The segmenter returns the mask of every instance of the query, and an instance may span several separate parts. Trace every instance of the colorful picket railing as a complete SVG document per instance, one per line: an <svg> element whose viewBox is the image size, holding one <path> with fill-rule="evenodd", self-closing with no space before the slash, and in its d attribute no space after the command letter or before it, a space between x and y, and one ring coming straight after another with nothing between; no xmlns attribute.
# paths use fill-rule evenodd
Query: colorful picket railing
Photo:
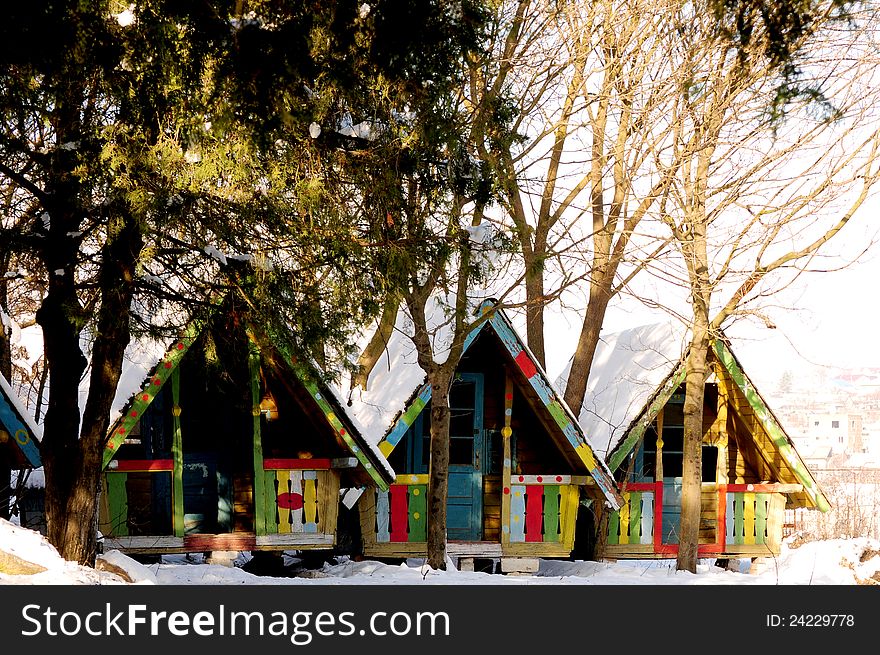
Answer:
<svg viewBox="0 0 880 655"><path fill-rule="evenodd" d="M622 495L626 503L617 511L612 513L609 519L608 541L609 545L628 544L652 544L654 539L655 497L654 484L630 484Z"/></svg>
<svg viewBox="0 0 880 655"><path fill-rule="evenodd" d="M427 542L427 493L429 476L425 474L419 475L399 475L395 483L390 486L387 492L376 490L376 539L378 543Z"/></svg>
<svg viewBox="0 0 880 655"><path fill-rule="evenodd" d="M799 485L737 483L739 484L718 484L712 504L715 509L715 539L713 543L700 543L699 555L719 554L726 551L741 552L737 547L762 546L776 548L781 541L782 517L773 515L781 513L785 503L784 493L800 489ZM659 525L663 504L663 482L628 484L624 495L626 502L618 511L609 514L607 545L615 549L635 544L652 546L655 553L673 554L677 552L678 545L662 543L662 534ZM709 508L704 497L703 510Z"/></svg>
<svg viewBox="0 0 880 655"><path fill-rule="evenodd" d="M128 473L147 472L153 474L171 474L173 470L173 459L157 459L155 460L113 460L105 472L107 511L106 523L100 527L108 536L124 537L129 535L129 502L127 490Z"/></svg>
<svg viewBox="0 0 880 655"><path fill-rule="evenodd" d="M510 496L510 516L508 525L502 526L502 530L509 533L509 543L568 543L573 535L574 523L575 519L573 509L576 505L579 492L577 486L572 484L571 476L557 475L512 475L510 487L505 486L504 493Z"/></svg>
<svg viewBox="0 0 880 655"><path fill-rule="evenodd" d="M262 528L258 524L258 534L283 534L332 532L336 526L326 526L325 516L329 513L327 487L330 482L330 461L321 459L300 460L266 459L264 463L263 479L266 514Z"/></svg>
<svg viewBox="0 0 880 655"><path fill-rule="evenodd" d="M767 543L768 538L768 520L772 494L741 491L726 494L726 544L746 545Z"/></svg>

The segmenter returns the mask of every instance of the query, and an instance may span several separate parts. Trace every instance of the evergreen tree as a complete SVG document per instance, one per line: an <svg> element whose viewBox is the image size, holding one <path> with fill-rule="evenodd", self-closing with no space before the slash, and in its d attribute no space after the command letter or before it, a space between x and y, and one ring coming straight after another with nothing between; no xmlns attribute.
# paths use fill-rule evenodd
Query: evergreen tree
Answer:
<svg viewBox="0 0 880 655"><path fill-rule="evenodd" d="M49 539L66 559L92 564L95 554L96 501L110 412L127 344L140 330L153 330L163 304L172 330L236 279L223 274L238 258L254 262L260 292L250 295L270 318L292 323L304 352L345 341L343 318L376 311L376 280L370 239L385 217L386 199L366 171L380 162L407 162L411 150L437 151L433 143L449 141L435 126L446 119L437 102L447 96L449 73L479 27L467 23L457 2L212 2L140 0L133 3L61 1L10 6L0 34L0 185L22 198L13 215L4 217L1 245L8 252L33 255L40 266L28 272L44 285L36 318L42 329L50 383L43 442ZM79 385L88 372L88 395L80 413Z"/></svg>

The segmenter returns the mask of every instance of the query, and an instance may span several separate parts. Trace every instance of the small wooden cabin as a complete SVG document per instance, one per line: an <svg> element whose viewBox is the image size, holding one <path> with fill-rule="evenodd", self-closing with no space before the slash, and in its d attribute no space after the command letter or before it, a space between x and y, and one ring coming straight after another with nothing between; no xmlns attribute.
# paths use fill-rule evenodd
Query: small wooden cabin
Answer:
<svg viewBox="0 0 880 655"><path fill-rule="evenodd" d="M678 551L683 455L684 331L665 324L636 328L602 339L580 420L585 431L604 445L606 461L618 480L626 504L604 517L604 541L598 549L600 558L676 557ZM713 340L710 361L711 373L705 387L704 424L702 455L702 504L698 556L727 559L770 556L780 553L784 509L804 507L827 511L830 505L783 428L745 373L724 337Z"/></svg>
<svg viewBox="0 0 880 655"><path fill-rule="evenodd" d="M498 558L502 565L524 558L567 557L572 553L581 500L616 508L622 503L609 470L597 457L577 422L502 311L495 311L489 302L482 307L488 318L469 333L450 393L450 461L447 514L447 553L455 559ZM427 516L426 496L429 478L431 388L417 362L409 339L402 326L390 339L385 354L370 375L366 388L353 391L349 410L364 424L370 425L397 476L389 490L373 488L359 501L364 555L388 559L426 556Z"/></svg>
<svg viewBox="0 0 880 655"><path fill-rule="evenodd" d="M222 551L333 549L337 544L340 489L373 486L386 490L393 474L385 458L353 429L337 400L308 366L293 359L283 339L269 337L240 310L227 304L163 349L142 346L130 348L118 396L120 409L112 427L104 458L104 482L99 521L105 548L140 554Z"/></svg>

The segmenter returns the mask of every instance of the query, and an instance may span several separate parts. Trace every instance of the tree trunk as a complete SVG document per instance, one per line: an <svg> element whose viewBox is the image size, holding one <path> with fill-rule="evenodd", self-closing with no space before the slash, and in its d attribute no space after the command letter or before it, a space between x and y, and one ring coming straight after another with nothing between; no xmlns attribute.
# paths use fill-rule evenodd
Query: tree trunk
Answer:
<svg viewBox="0 0 880 655"><path fill-rule="evenodd" d="M52 381L45 423L43 450L46 475L46 515L49 540L65 559L92 567L96 554L96 533L99 483L112 403L120 376L124 351L130 339L130 312L135 276L135 263L142 247L142 237L137 222L127 215L122 228L103 246L100 278L101 301L93 346L88 396L80 424L79 401L79 381L87 364L80 348L80 329L76 314L79 306L71 274L50 275L50 290L37 314L37 320L44 332L46 355ZM67 271L73 267L58 267Z"/></svg>
<svg viewBox="0 0 880 655"><path fill-rule="evenodd" d="M564 399L566 403L576 416L580 415L584 400L588 381L600 334L610 299L610 289L598 288L594 282L591 286L589 302L584 317L582 328L572 360L565 388Z"/></svg>
<svg viewBox="0 0 880 655"><path fill-rule="evenodd" d="M686 387L684 409L684 431L681 511L679 537L679 549L677 561L677 569L696 573L697 567L701 502L702 478L702 444L703 422L704 387L707 374L707 359L709 344L708 329L708 321L700 319L694 323L694 333L686 363Z"/></svg>
<svg viewBox="0 0 880 655"><path fill-rule="evenodd" d="M546 358L544 331L544 275L542 267L538 267L534 261L528 261L526 265L527 271L525 280L526 296L526 336L528 346L535 358L542 367L546 367L545 356ZM531 259L535 259L534 254Z"/></svg>
<svg viewBox="0 0 880 655"><path fill-rule="evenodd" d="M450 422L449 395L452 375L440 372L428 376L432 391L431 402L431 451L428 499L427 562L433 569L446 570L446 531L449 463L449 426Z"/></svg>

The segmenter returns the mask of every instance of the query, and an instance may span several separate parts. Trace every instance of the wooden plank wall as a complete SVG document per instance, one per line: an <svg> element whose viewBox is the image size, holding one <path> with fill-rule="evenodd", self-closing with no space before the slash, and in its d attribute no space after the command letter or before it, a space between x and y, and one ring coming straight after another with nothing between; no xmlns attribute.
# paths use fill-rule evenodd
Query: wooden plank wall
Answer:
<svg viewBox="0 0 880 655"><path fill-rule="evenodd" d="M483 477L483 540L490 541L500 541L501 537L501 502L502 478L499 473L498 475L487 475Z"/></svg>

